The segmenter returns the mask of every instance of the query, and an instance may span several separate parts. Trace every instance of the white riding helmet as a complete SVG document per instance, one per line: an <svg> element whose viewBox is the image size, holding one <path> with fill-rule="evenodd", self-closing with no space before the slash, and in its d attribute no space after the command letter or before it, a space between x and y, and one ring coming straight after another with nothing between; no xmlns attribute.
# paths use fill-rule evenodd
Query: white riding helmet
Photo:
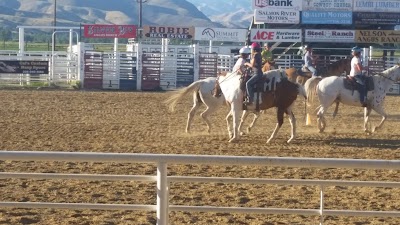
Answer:
<svg viewBox="0 0 400 225"><path fill-rule="evenodd" d="M239 51L240 54L251 54L251 52L250 48L246 47L242 47Z"/></svg>

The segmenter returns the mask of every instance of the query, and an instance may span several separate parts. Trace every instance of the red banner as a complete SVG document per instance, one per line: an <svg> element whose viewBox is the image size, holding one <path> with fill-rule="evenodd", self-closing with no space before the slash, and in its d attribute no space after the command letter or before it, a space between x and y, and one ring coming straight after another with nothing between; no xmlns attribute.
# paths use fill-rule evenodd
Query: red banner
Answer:
<svg viewBox="0 0 400 225"><path fill-rule="evenodd" d="M89 38L135 38L136 36L136 26L134 25L103 25L95 24L93 25L84 25L84 37Z"/></svg>

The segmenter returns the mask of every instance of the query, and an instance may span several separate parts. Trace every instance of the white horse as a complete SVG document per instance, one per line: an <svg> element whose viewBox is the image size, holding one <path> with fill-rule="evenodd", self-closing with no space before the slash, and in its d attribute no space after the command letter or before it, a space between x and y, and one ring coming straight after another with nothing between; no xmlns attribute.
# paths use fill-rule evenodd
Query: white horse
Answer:
<svg viewBox="0 0 400 225"><path fill-rule="evenodd" d="M309 84L306 88L308 100L312 102L314 95L318 96L321 105L317 107L317 123L320 132L323 132L326 127L326 121L324 115L329 106L336 102L340 102L347 105L362 107L359 99L359 95L358 91L348 90L344 88L344 77L332 77L328 77L321 80L317 78L311 78ZM367 106L364 110L364 132L369 133L374 132L381 128L387 117L383 104L386 94L394 82L400 80L400 69L399 64L378 74L373 75L374 90L367 93ZM373 110L383 117L378 126L372 129L373 130L368 129L369 117L371 110Z"/></svg>
<svg viewBox="0 0 400 225"><path fill-rule="evenodd" d="M264 73L263 78L267 78L271 81L269 85L271 90L272 79L276 81L276 90L273 92L264 92L260 94L260 110L265 110L274 107L278 107L277 112L278 122L274 131L271 135L267 142L268 143L275 138L283 122L283 115L284 113L288 114L292 129L291 137L288 141L289 144L295 137L296 133L296 121L292 111L292 107L297 96L299 94L306 97L304 89L300 84L296 84L282 78L286 76L284 71L278 70L271 70ZM240 136L240 126L246 116L246 111L243 112L242 121L239 123L239 116L243 109L243 92L240 87L241 83L241 76L234 73L230 73L218 77L218 83L226 100L230 104L231 109L226 118L229 136L230 138L229 142L234 142L239 140ZM230 126L230 118L232 118L233 124Z"/></svg>
<svg viewBox="0 0 400 225"><path fill-rule="evenodd" d="M206 109L200 115L206 123L207 127L207 132L211 132L211 124L208 118L214 112L221 106L225 103L225 99L224 95L217 97L213 97L213 92L215 87L216 77L211 77L196 81L187 87L177 90L164 102L168 104L171 111L174 111L177 104L180 101L188 94L192 93L193 97L193 106L189 112L188 115L186 127L186 133L190 133L191 124L196 113L202 104L206 105ZM257 120L259 116L259 112L254 112L254 117L252 122L247 129L248 133L254 125Z"/></svg>

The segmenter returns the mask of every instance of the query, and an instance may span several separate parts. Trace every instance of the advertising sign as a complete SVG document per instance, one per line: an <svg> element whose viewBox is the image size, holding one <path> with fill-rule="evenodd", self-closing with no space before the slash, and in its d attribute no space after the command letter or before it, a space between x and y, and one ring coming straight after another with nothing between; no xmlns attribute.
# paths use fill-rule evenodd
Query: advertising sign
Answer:
<svg viewBox="0 0 400 225"><path fill-rule="evenodd" d="M95 24L93 25L84 25L84 37L89 38L135 38L136 36L136 26L134 25L105 25Z"/></svg>
<svg viewBox="0 0 400 225"><path fill-rule="evenodd" d="M369 12L356 12L353 14L353 18L354 24L359 25L400 25L400 13L387 13L379 12L381 13Z"/></svg>
<svg viewBox="0 0 400 225"><path fill-rule="evenodd" d="M326 42L345 43L354 43L355 37L355 31L353 30L322 30L308 29L306 30L305 31L305 41L308 42Z"/></svg>
<svg viewBox="0 0 400 225"><path fill-rule="evenodd" d="M287 9L291 10L300 11L302 10L302 1L300 0L251 0L252 2L253 9L264 9L264 10L268 8L271 9Z"/></svg>
<svg viewBox="0 0 400 225"><path fill-rule="evenodd" d="M302 37L302 33L301 29L251 29L251 41L254 42L264 42L268 41L277 42L301 42Z"/></svg>
<svg viewBox="0 0 400 225"><path fill-rule="evenodd" d="M1 73L16 74L49 74L49 62L47 61L34 61L20 60L22 61L16 60L1 60L0 63L0 75Z"/></svg>
<svg viewBox="0 0 400 225"><path fill-rule="evenodd" d="M143 32L146 37L151 38L160 38L179 39L192 39L194 36L194 27L182 27L162 26L144 26L143 28Z"/></svg>
<svg viewBox="0 0 400 225"><path fill-rule="evenodd" d="M239 42L243 42L246 40L247 34L247 30L245 29L237 29L219 28L199 27L195 27L195 33L194 40L203 40L222 41Z"/></svg>
<svg viewBox="0 0 400 225"><path fill-rule="evenodd" d="M354 0L353 11L358 12L399 12L400 10L400 1L396 0Z"/></svg>
<svg viewBox="0 0 400 225"><path fill-rule="evenodd" d="M262 23L281 24L299 24L300 20L300 11L290 10L276 9L272 9L268 8L266 9L258 9L254 10L254 15L255 23Z"/></svg>
<svg viewBox="0 0 400 225"><path fill-rule="evenodd" d="M304 0L303 2L302 11L352 11L353 7L353 0Z"/></svg>
<svg viewBox="0 0 400 225"><path fill-rule="evenodd" d="M400 43L400 30L357 30L356 32L355 41L359 43Z"/></svg>
<svg viewBox="0 0 400 225"><path fill-rule="evenodd" d="M329 11L303 11L302 14L302 24L352 24L352 12L340 11L333 12Z"/></svg>

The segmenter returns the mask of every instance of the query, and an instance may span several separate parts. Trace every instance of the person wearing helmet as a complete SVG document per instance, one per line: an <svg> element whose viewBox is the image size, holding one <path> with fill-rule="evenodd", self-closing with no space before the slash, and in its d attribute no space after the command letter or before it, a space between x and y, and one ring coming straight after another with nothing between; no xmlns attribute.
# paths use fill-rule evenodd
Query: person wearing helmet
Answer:
<svg viewBox="0 0 400 225"><path fill-rule="evenodd" d="M351 68L349 76L353 79L354 79L357 84L360 96L360 102L364 108L365 106L366 108L366 96L367 92L365 84L365 76L363 73L363 67L361 61L361 48L360 48L356 46L352 48L352 53L353 57L351 61Z"/></svg>
<svg viewBox="0 0 400 225"><path fill-rule="evenodd" d="M246 46L244 47L242 47L239 51L240 56L238 60L236 62L232 70L232 73L243 74L245 73L245 66L244 66L247 61L248 58L251 52L250 48Z"/></svg>
<svg viewBox="0 0 400 225"><path fill-rule="evenodd" d="M270 51L270 44L268 43L264 43L264 48L261 53L262 58L262 62L263 64L268 63L272 66L274 65L274 63L272 51Z"/></svg>
<svg viewBox="0 0 400 225"><path fill-rule="evenodd" d="M315 67L315 63L314 63L316 59L316 56L313 55L313 50L311 45L306 45L305 48L306 52L304 58L305 65L312 74L313 77L317 77L317 71Z"/></svg>
<svg viewBox="0 0 400 225"><path fill-rule="evenodd" d="M262 69L262 65L261 48L259 44L255 42L251 44L251 53L252 57L250 62L247 62L244 64L252 69L253 76L246 82L247 99L248 100L243 103L246 104L248 109L252 109L255 108L253 101L254 93L253 86L259 81L263 74Z"/></svg>

